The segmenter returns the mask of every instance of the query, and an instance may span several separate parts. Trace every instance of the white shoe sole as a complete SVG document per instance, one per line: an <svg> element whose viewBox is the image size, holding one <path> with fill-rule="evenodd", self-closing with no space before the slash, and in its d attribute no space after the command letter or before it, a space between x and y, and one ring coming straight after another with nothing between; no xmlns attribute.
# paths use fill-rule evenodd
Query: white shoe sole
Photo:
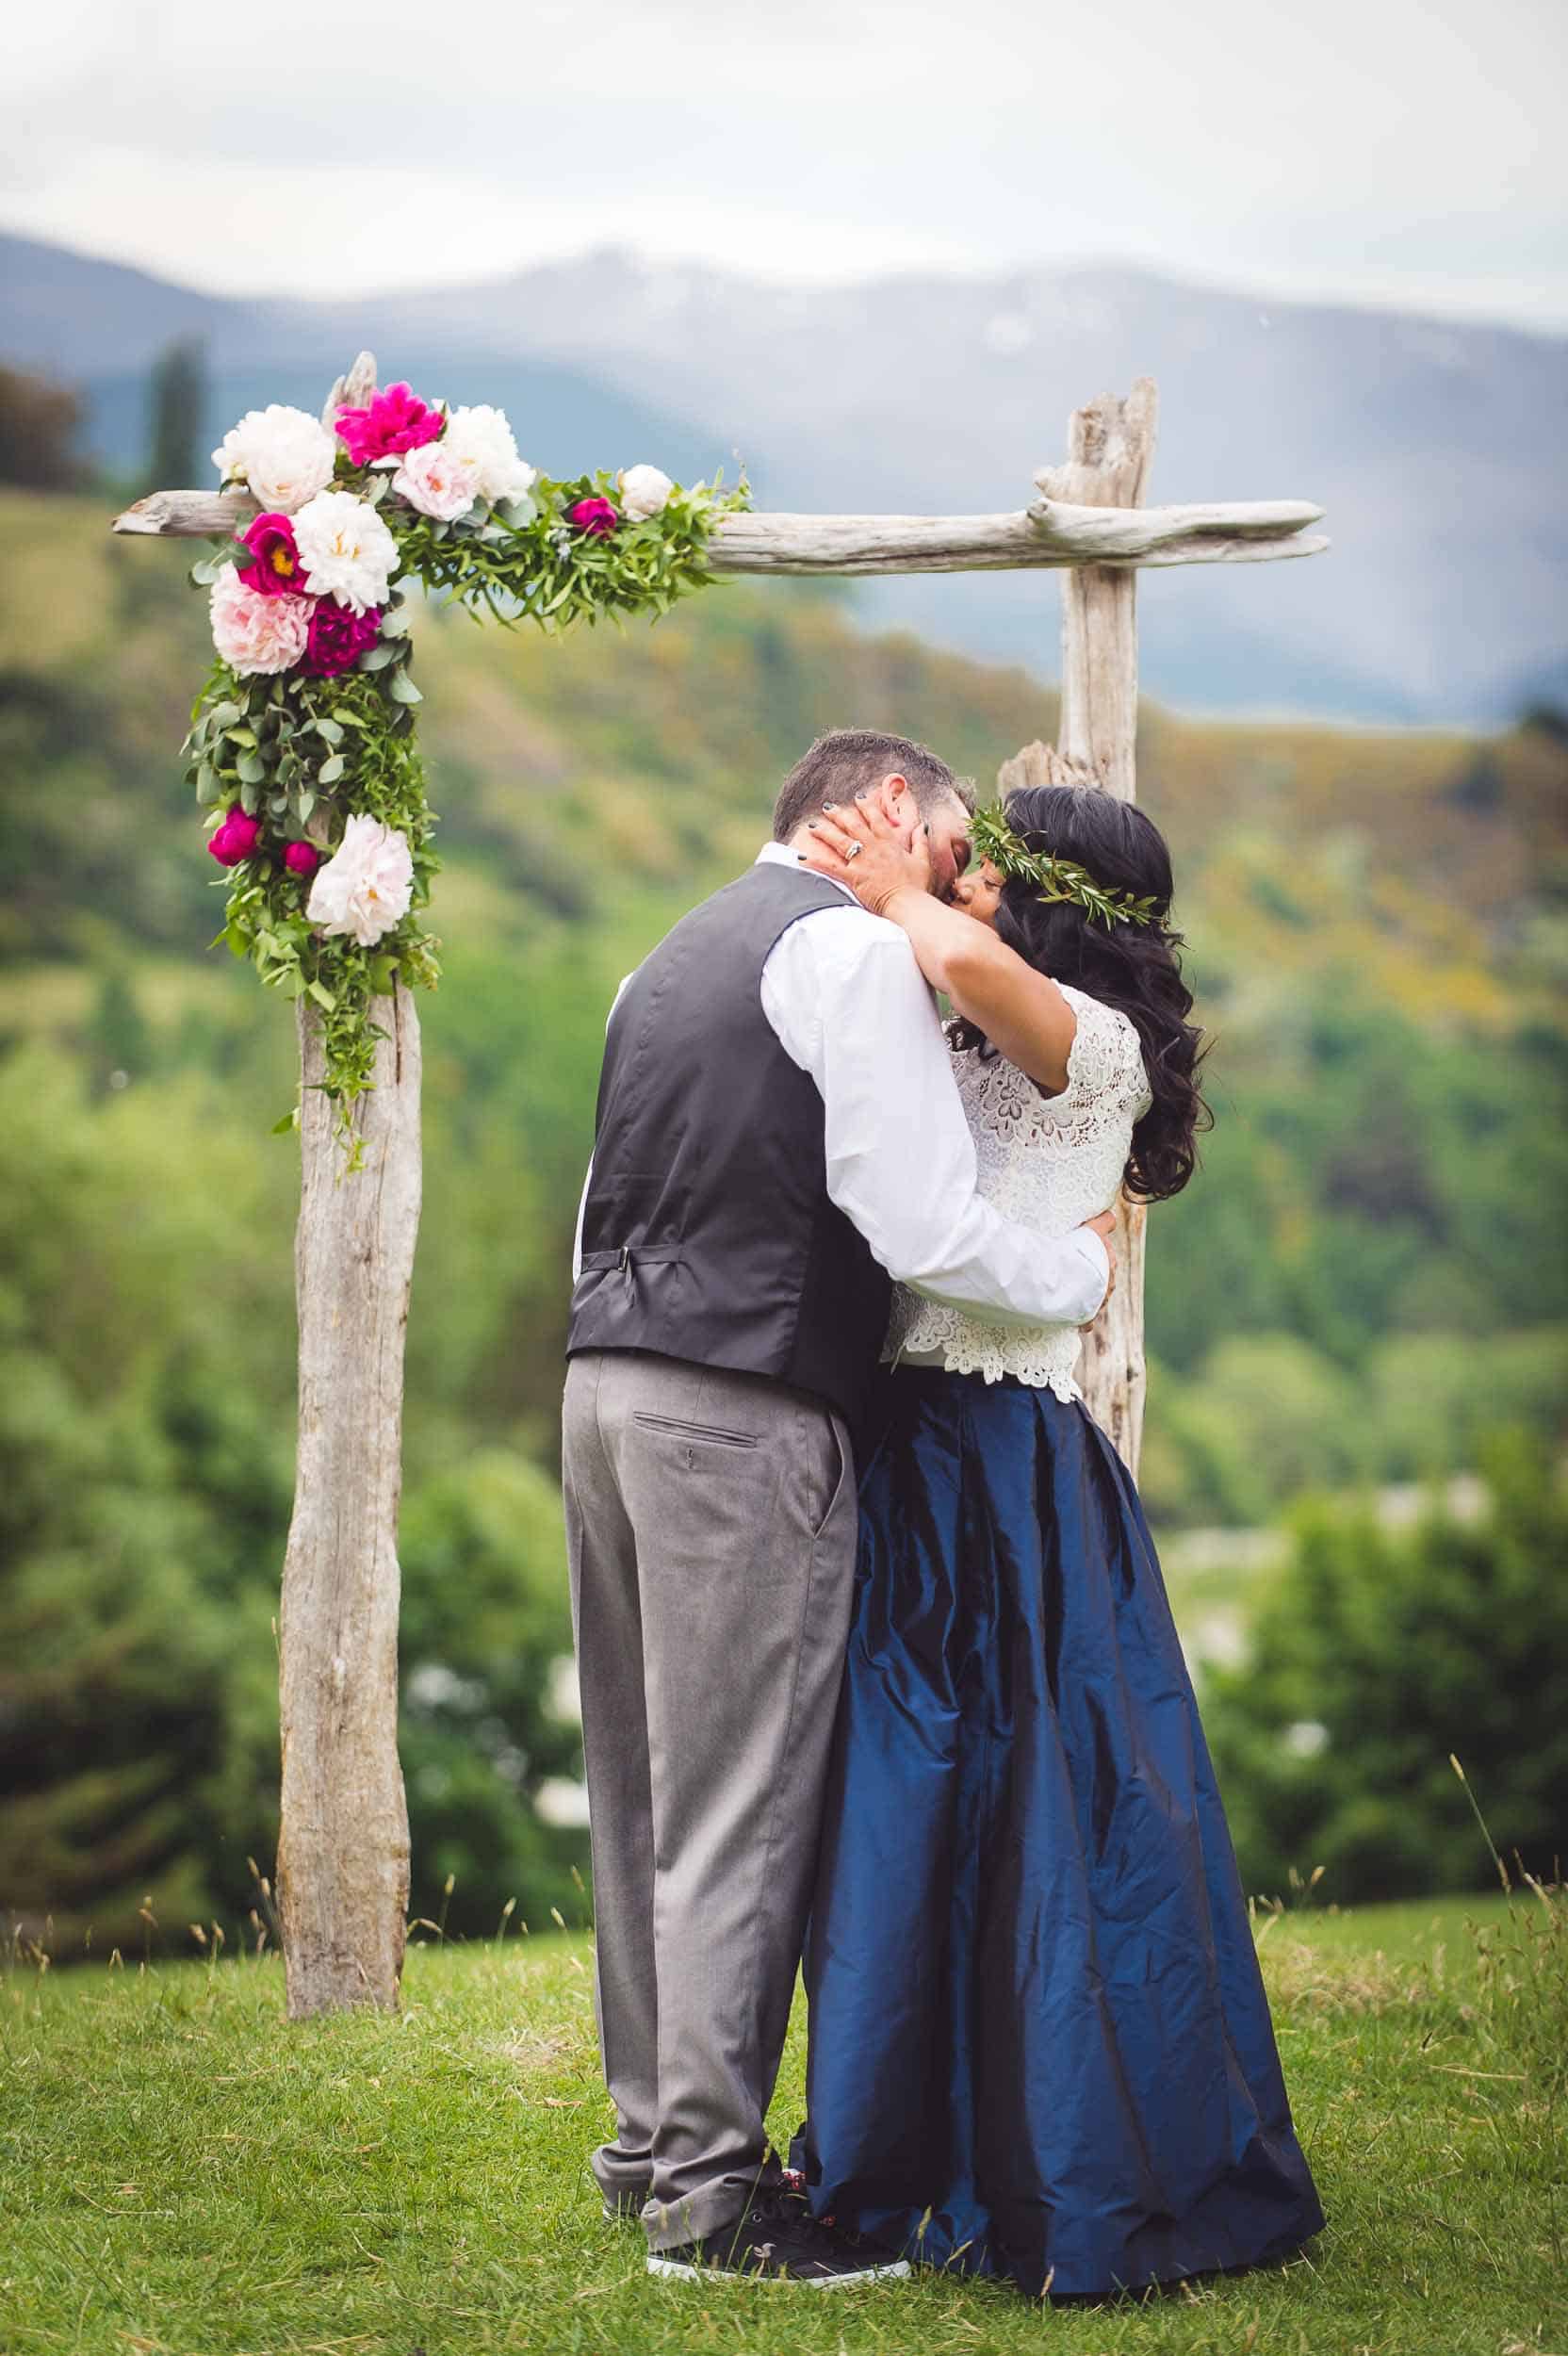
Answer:
<svg viewBox="0 0 1568 2356"><path fill-rule="evenodd" d="M652 2276L698 2282L719 2280L827 2289L855 2286L872 2282L908 2278L912 2269L906 2260L893 2260L847 2272L812 2278L742 2272L736 2270L673 2260L651 2253L646 2262L647 2272Z"/></svg>

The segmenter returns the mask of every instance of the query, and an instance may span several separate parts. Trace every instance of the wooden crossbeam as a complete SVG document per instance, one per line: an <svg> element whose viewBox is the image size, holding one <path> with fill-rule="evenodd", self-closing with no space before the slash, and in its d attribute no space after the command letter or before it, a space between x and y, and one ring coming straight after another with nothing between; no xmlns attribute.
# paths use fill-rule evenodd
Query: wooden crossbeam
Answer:
<svg viewBox="0 0 1568 2356"><path fill-rule="evenodd" d="M863 576L1018 569L1056 569L1090 564L1117 568L1258 561L1313 555L1329 547L1327 537L1305 532L1324 512L1308 501L1288 500L1118 508L1077 505L1043 497L1021 512L950 517L755 512L716 518L709 556L714 573L734 576ZM148 494L114 519L113 531L125 535L186 537L233 534L259 511L245 493L170 490Z"/></svg>

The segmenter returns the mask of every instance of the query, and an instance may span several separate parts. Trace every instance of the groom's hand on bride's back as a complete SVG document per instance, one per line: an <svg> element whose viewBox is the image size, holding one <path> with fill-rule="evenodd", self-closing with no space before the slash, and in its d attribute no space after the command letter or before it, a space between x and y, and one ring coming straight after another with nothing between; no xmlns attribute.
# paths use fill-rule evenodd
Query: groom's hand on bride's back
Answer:
<svg viewBox="0 0 1568 2356"><path fill-rule="evenodd" d="M1101 1310L1108 1303L1115 1289L1117 1279L1117 1263L1114 1243L1115 1209L1106 1211L1083 1224L1100 1237L1104 1246L1108 1263L1108 1277L1104 1295L1100 1305ZM1084 1321L1084 1330L1095 1321L1092 1317Z"/></svg>

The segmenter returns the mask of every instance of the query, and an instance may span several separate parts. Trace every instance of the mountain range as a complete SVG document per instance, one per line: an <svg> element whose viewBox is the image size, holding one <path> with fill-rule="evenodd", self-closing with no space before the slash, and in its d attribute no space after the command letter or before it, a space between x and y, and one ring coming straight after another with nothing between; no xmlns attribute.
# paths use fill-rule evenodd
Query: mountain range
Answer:
<svg viewBox="0 0 1568 2356"><path fill-rule="evenodd" d="M1548 432L1568 393L1568 338L1322 303L1286 303L1105 266L971 277L890 277L850 287L778 286L705 267L667 267L611 250L476 285L309 301L224 299L50 245L0 237L0 359L68 379L86 392L94 452L122 471L142 461L147 367L175 335L201 335L208 347L212 442L245 408L282 399L312 408L361 344L419 389L506 407L527 456L555 474L649 458L680 477L744 463L760 505L789 509L960 513L1022 506L1036 467L1064 456L1068 416L1084 400L1150 373L1160 385L1161 426L1149 496L1157 501L1308 497L1324 506L1331 551L1304 563L1174 568L1144 574L1139 597L1142 684L1176 708L1427 725L1500 723L1533 702L1568 699L1568 480ZM945 576L860 585L854 608L868 623L906 625L936 642L1055 675L1057 597L1050 575Z"/></svg>

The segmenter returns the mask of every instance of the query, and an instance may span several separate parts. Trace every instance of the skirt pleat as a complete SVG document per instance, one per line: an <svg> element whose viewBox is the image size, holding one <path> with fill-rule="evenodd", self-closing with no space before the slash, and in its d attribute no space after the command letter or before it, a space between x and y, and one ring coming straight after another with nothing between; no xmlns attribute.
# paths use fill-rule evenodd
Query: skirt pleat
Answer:
<svg viewBox="0 0 1568 2356"><path fill-rule="evenodd" d="M1095 2295L1281 2259L1318 2230L1324 2217L1291 2118L1246 1903L1190 1681L1134 1482L1083 1407L1018 1383L903 1367L883 1379L864 1460L855 1611L805 1969L810 2009L808 2120L794 2149L817 2213L934 2265L1010 2277L1032 2295Z"/></svg>

